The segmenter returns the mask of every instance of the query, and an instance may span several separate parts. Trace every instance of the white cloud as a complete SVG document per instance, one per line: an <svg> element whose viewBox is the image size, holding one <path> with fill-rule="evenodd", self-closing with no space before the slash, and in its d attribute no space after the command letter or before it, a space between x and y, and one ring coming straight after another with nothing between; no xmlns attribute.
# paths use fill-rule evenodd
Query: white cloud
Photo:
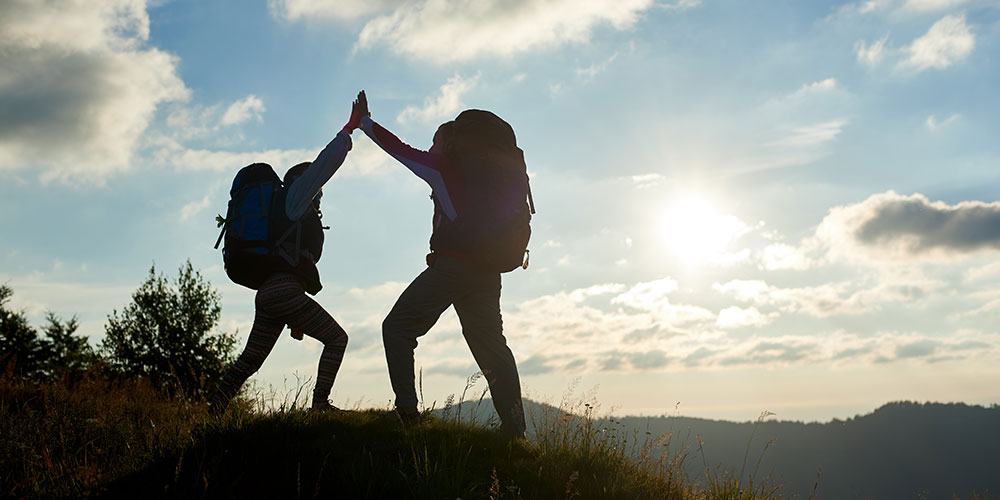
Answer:
<svg viewBox="0 0 1000 500"><path fill-rule="evenodd" d="M383 11L404 4L404 0L339 0L335 1L323 0L268 0L268 6L272 16L289 20L336 19L351 19Z"/></svg>
<svg viewBox="0 0 1000 500"><path fill-rule="evenodd" d="M597 27L607 25L619 30L628 29L636 23L644 12L654 5L653 0L597 0L582 2L571 0L526 0L514 3L503 0L484 0L473 2L462 0L410 1L397 7L393 11L370 20L363 28L356 44L356 50L366 50L378 45L386 45L397 54L438 63L464 61L483 56L509 57L522 52L561 45L570 42L586 42Z"/></svg>
<svg viewBox="0 0 1000 500"><path fill-rule="evenodd" d="M627 291L615 297L611 302L618 304L625 304L636 308L649 310L654 309L660 304L666 301L669 294L678 290L678 285L676 281L668 277L661 279L637 284Z"/></svg>
<svg viewBox="0 0 1000 500"><path fill-rule="evenodd" d="M4 76L0 80L0 169L40 168L43 180L81 178L99 182L110 173L127 169L141 137L151 121L158 106L166 102L187 100L189 92L177 74L177 57L155 48L144 47L149 35L149 20L143 1L127 0L37 2L22 0L0 2L0 51L3 55Z"/></svg>
<svg viewBox="0 0 1000 500"><path fill-rule="evenodd" d="M907 0L901 9L912 11L923 12L944 10L967 3L967 0Z"/></svg>
<svg viewBox="0 0 1000 500"><path fill-rule="evenodd" d="M886 44L888 40L888 35L868 45L865 41L860 40L855 43L854 48L858 61L873 66L877 64L884 58L886 51Z"/></svg>
<svg viewBox="0 0 1000 500"><path fill-rule="evenodd" d="M670 10L675 9L679 10L688 9L700 6L703 0L678 0L674 3L665 3L655 4L660 8Z"/></svg>
<svg viewBox="0 0 1000 500"><path fill-rule="evenodd" d="M427 122L449 118L449 119L465 106L461 100L462 96L477 85L479 74L466 78L456 74L440 87L438 96L426 98L423 107L407 106L397 117L397 121L402 124L412 120Z"/></svg>
<svg viewBox="0 0 1000 500"><path fill-rule="evenodd" d="M761 268L768 270L779 270L783 269L800 270L804 270L811 267L816 263L813 259L809 257L805 248L793 246L783 243L773 243L766 246L759 255Z"/></svg>
<svg viewBox="0 0 1000 500"><path fill-rule="evenodd" d="M590 80L594 78L599 74L607 70L611 63L618 57L618 53L616 52L606 60L598 63L594 63L585 68L577 68L575 72L577 76L585 80Z"/></svg>
<svg viewBox="0 0 1000 500"><path fill-rule="evenodd" d="M722 328L735 328L753 326L757 327L764 326L771 323L778 315L776 312L765 315L760 312L757 308L752 306L745 308L733 306L722 309L719 313L715 326Z"/></svg>
<svg viewBox="0 0 1000 500"><path fill-rule="evenodd" d="M771 289L763 280L732 280L724 284L714 283L712 289L722 294L734 296L738 300L746 302L762 302Z"/></svg>
<svg viewBox="0 0 1000 500"><path fill-rule="evenodd" d="M800 313L816 317L863 314L876 310L885 304L896 302L912 302L920 300L945 286L942 282L922 278L918 276L894 276L887 274L878 279L875 285L847 281L795 288L781 288L772 286L760 280L733 280L724 284L713 284L712 289L723 295L731 296L739 301L760 306L770 306L787 313ZM729 311L730 317L736 317L736 311ZM769 312L765 317L772 318Z"/></svg>
<svg viewBox="0 0 1000 500"><path fill-rule="evenodd" d="M845 119L838 119L806 126L798 127L792 130L791 134L781 139L769 142L765 146L782 147L793 147L798 148L809 147L819 145L833 140L849 122Z"/></svg>
<svg viewBox="0 0 1000 500"><path fill-rule="evenodd" d="M210 196L206 195L202 200L191 202L182 207L181 212L180 219L184 221L189 219L203 210L208 207L211 202Z"/></svg>
<svg viewBox="0 0 1000 500"><path fill-rule="evenodd" d="M837 88L838 83L836 78L831 77L823 80L805 84L803 86L800 90L800 92L819 92L831 90Z"/></svg>
<svg viewBox="0 0 1000 500"><path fill-rule="evenodd" d="M920 71L931 68L942 69L966 58L972 51L975 46L975 37L966 22L964 15L948 15L936 22L926 34L915 40L902 50L909 56L900 63L901 67L910 68Z"/></svg>
<svg viewBox="0 0 1000 500"><path fill-rule="evenodd" d="M933 115L929 115L925 122L928 129L935 130L949 125L958 120L960 114L953 114L949 116L943 120L939 120Z"/></svg>
<svg viewBox="0 0 1000 500"><path fill-rule="evenodd" d="M258 122L262 121L262 113L266 111L263 101L254 95L250 95L245 98L235 102L228 107L221 120L222 125L232 125L242 123L252 119Z"/></svg>
<svg viewBox="0 0 1000 500"><path fill-rule="evenodd" d="M285 168L298 163L315 159L322 148L281 150L277 149L237 152L224 150L194 149L186 147L177 141L166 137L159 137L151 141L148 148L151 161L157 166L170 166L178 169L195 171L204 170L235 173L241 167L256 162L264 162L270 164L280 173ZM352 148L337 174L338 177L362 177L383 175L397 168L397 162L371 141L367 140L354 140Z"/></svg>
<svg viewBox="0 0 1000 500"><path fill-rule="evenodd" d="M651 174L632 175L630 178L636 188L641 189L653 187L661 184L666 179L663 175L656 173L649 173Z"/></svg>

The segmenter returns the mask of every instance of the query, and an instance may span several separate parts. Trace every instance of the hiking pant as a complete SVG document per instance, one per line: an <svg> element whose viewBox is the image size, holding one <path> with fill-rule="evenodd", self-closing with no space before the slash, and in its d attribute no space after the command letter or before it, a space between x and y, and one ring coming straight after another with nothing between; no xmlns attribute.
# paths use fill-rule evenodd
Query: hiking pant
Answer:
<svg viewBox="0 0 1000 500"><path fill-rule="evenodd" d="M312 403L313 407L322 407L328 404L327 400L344 355L348 340L347 334L331 315L305 293L299 280L294 274L278 273L270 276L258 289L255 299L255 318L246 346L236 361L225 373L212 402L215 411L221 412L247 379L260 368L286 325L322 342L324 347L320 357Z"/></svg>
<svg viewBox="0 0 1000 500"><path fill-rule="evenodd" d="M500 306L501 278L499 273L481 271L464 262L448 257L438 257L435 263L415 278L398 299L383 323L383 339L391 385L396 397L395 406L404 411L416 411L417 399L414 383L414 350L417 345L417 338L425 334L449 306L453 305L462 325L462 333L478 365L486 378L496 410L501 420L503 430L514 435L524 435L525 424L518 373L514 357L503 336Z"/></svg>

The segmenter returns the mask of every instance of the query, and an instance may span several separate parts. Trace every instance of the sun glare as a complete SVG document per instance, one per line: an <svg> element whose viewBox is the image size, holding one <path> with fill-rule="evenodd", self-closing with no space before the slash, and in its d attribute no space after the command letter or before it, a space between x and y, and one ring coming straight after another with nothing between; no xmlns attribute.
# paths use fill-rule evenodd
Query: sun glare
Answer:
<svg viewBox="0 0 1000 500"><path fill-rule="evenodd" d="M713 204L702 198L690 197L678 201L668 208L663 219L663 234L667 245L674 256L690 266L697 266L735 259L739 254L730 253L730 247L733 242L748 231L748 226L735 216L720 213Z"/></svg>

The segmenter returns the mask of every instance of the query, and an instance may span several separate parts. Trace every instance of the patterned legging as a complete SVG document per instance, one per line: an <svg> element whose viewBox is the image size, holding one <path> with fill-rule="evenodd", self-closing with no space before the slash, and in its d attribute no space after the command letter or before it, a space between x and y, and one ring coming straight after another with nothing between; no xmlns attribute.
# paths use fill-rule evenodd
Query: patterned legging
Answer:
<svg viewBox="0 0 1000 500"><path fill-rule="evenodd" d="M270 276L258 290L255 300L256 311L253 325L245 348L236 361L225 373L212 400L212 413L221 413L248 378L258 370L272 349L285 325L323 342L324 346L319 362L312 404L313 408L322 408L328 405L327 399L342 361L348 340L347 334L328 312L312 299L306 296L297 278L293 274L280 273Z"/></svg>

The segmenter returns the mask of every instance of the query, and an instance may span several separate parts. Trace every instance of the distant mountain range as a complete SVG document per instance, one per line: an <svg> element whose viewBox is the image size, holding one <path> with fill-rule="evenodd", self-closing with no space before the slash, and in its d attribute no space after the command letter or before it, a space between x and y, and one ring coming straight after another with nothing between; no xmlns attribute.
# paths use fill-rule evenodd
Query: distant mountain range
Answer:
<svg viewBox="0 0 1000 500"><path fill-rule="evenodd" d="M691 480L704 479L705 464L738 473L743 468L745 477L757 470L755 481L769 476L782 485L781 493L806 500L814 492L817 499L858 499L889 500L904 499L951 500L954 495L961 499L970 499L974 491L981 498L1000 498L1000 406L984 407L959 404L895 402L884 405L870 414L824 423L769 421L740 423L682 417L615 417L611 420L599 419L594 423L644 438L671 433L669 453L687 452L686 471ZM480 423L496 419L489 399L479 404L467 402L462 405L463 421L473 415ZM543 415L556 416L560 411L549 405L526 401L526 412L536 423ZM457 416L459 408L448 409L451 418ZM705 445L699 449L698 436Z"/></svg>

